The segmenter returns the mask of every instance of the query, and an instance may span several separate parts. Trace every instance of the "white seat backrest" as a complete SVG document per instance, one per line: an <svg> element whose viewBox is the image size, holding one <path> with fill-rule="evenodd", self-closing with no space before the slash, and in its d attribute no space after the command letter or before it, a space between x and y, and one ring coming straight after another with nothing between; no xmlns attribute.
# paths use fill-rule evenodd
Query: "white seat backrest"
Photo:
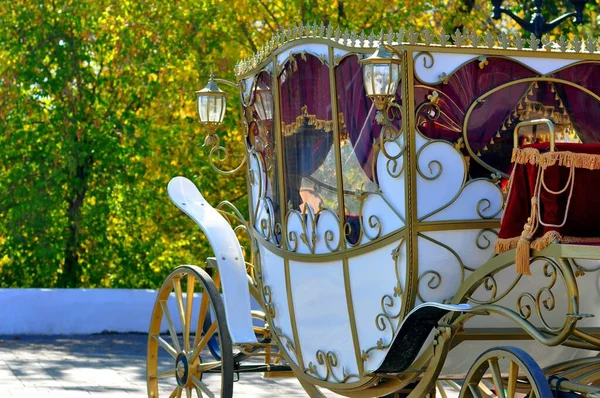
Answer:
<svg viewBox="0 0 600 398"><path fill-rule="evenodd" d="M175 177L168 183L168 193L174 204L197 223L204 233L216 257L218 269L221 277L222 293L225 309L227 323L232 340L234 344L251 343L257 343L252 324L250 298L246 268L242 251L238 240L232 228L225 218L206 201L198 189L189 179L182 177Z"/></svg>

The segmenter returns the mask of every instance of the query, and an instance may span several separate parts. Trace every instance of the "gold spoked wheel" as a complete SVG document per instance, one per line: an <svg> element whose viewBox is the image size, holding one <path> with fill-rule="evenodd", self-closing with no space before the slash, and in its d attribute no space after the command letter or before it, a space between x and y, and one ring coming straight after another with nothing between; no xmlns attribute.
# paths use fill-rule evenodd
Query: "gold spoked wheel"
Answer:
<svg viewBox="0 0 600 398"><path fill-rule="evenodd" d="M200 398L211 397L231 398L233 393L233 360L232 345L226 323L223 302L215 283L204 270L196 266L185 265L177 268L168 276L161 287L153 309L148 339L147 364L147 374L148 396L152 398L165 397L188 397L196 396ZM218 348L219 355L215 357L212 353ZM212 349L208 348L210 342Z"/></svg>
<svg viewBox="0 0 600 398"><path fill-rule="evenodd" d="M497 347L486 351L478 358L469 370L459 395L460 398L475 398L486 397L509 398L544 398L553 396L544 374L532 357L524 351L515 347Z"/></svg>

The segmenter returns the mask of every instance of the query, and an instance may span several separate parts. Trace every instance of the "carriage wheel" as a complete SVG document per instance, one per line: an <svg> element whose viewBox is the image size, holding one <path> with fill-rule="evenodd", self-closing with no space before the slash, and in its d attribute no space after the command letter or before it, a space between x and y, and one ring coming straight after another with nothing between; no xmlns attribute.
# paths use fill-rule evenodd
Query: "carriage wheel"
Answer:
<svg viewBox="0 0 600 398"><path fill-rule="evenodd" d="M488 350L481 354L469 370L459 395L460 398L477 398L484 397L515 398L519 397L538 398L552 397L552 393L543 372L532 357L524 351L515 347L497 347Z"/></svg>
<svg viewBox="0 0 600 398"><path fill-rule="evenodd" d="M152 398L165 397L212 397L231 398L233 393L233 357L231 340L227 327L222 299L218 290L210 276L204 270L195 266L185 265L177 268L168 276L161 287L153 309L148 339L147 364L147 374L148 396ZM218 346L219 358L213 357L208 347L209 342ZM181 336L177 334L177 330L182 330ZM206 319L210 319L210 324L206 324Z"/></svg>

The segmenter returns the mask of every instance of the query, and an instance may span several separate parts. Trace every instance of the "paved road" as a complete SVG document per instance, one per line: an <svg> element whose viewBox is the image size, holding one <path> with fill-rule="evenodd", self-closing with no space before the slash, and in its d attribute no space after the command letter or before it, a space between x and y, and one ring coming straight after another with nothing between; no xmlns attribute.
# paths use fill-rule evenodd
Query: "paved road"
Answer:
<svg viewBox="0 0 600 398"><path fill-rule="evenodd" d="M11 336L0 336L0 398L11 397L27 398L32 397L56 397L64 398L89 396L111 398L120 397L147 396L145 377L146 335L138 334L109 334L86 336L25 336L18 338ZM234 386L234 397L257 398L276 397L304 398L308 395L303 391L296 379L292 378L264 380L257 374L245 374Z"/></svg>

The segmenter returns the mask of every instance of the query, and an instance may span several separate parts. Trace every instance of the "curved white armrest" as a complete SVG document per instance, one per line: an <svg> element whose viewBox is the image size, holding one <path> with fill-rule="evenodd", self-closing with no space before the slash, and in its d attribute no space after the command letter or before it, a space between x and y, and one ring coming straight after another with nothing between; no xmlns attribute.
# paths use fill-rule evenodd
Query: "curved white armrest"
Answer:
<svg viewBox="0 0 600 398"><path fill-rule="evenodd" d="M168 183L168 192L171 199L176 206L195 221L205 234L216 256L217 264L220 275L227 323L230 335L234 344L257 343L252 324L248 279L242 251L235 233L226 219L206 201L197 188L189 179L182 177L175 177Z"/></svg>

